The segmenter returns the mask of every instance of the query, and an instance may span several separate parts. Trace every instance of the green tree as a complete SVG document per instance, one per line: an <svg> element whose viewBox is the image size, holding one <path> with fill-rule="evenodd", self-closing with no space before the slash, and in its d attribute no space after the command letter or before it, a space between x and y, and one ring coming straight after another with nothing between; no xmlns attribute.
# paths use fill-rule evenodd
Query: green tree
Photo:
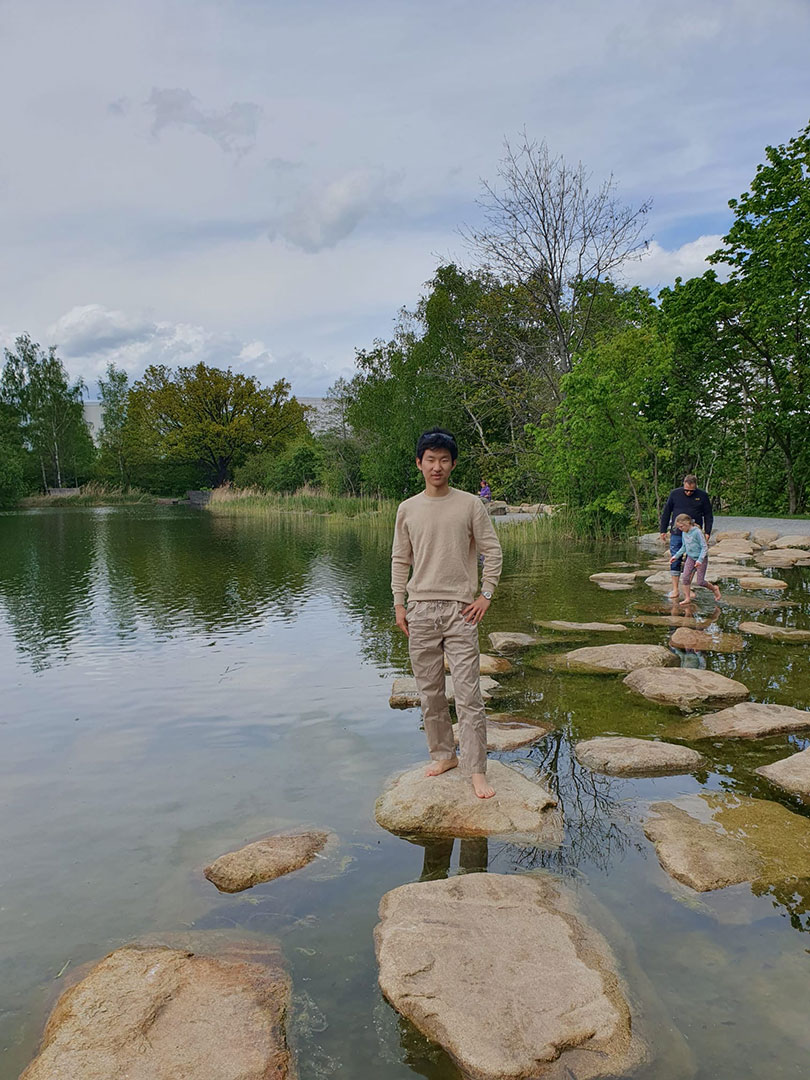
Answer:
<svg viewBox="0 0 810 1080"><path fill-rule="evenodd" d="M810 436L806 419L810 411L810 124L785 145L766 147L766 163L759 165L748 192L729 202L735 219L721 246L708 261L731 267L730 279L724 290L725 303L720 313L723 337L729 368L740 387L753 414L782 453L790 514L806 508L810 481Z"/></svg>
<svg viewBox="0 0 810 1080"><path fill-rule="evenodd" d="M99 441L100 452L99 471L104 474L116 476L122 485L128 480L125 458L125 434L129 391L128 374L111 363L106 368L106 378L98 380L101 403L102 420Z"/></svg>
<svg viewBox="0 0 810 1080"><path fill-rule="evenodd" d="M46 352L25 333L16 339L14 350L5 350L6 360L0 385L0 396L16 417L22 431L24 442L39 465L43 488L62 487L66 479L71 479L76 483L87 474L94 454L92 440L82 412L82 398L85 388L81 379L70 384L66 371L53 346Z"/></svg>
<svg viewBox="0 0 810 1080"><path fill-rule="evenodd" d="M25 453L21 428L13 409L6 403L0 400L0 507L13 506L25 492L25 477L24 473Z"/></svg>
<svg viewBox="0 0 810 1080"><path fill-rule="evenodd" d="M200 363L192 367L181 367L175 372L163 365L150 366L130 390L123 440L125 451L141 463L156 462L161 468L178 464L197 466L211 486L219 486L232 477L234 468L244 463L250 454L279 451L290 442L306 433L305 409L290 393L290 385L284 380L279 380L271 387L263 388L254 377L208 367Z"/></svg>

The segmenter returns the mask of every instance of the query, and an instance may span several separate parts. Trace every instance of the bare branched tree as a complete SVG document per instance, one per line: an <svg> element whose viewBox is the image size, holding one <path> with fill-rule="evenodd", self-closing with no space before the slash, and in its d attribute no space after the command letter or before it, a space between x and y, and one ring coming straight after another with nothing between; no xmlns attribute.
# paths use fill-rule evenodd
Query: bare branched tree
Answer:
<svg viewBox="0 0 810 1080"><path fill-rule="evenodd" d="M531 142L525 132L516 148L506 141L505 155L499 166L500 185L484 184L479 206L483 207L485 223L481 229L465 228L461 233L489 271L523 285L547 316L550 329L548 364L558 376L571 370L573 359L586 337L599 284L631 258L640 256L649 241L643 236L645 217L651 205L648 201L636 208L624 206L616 197L616 184L612 176L593 192L589 187L590 178L581 163L571 167L561 156L552 158L546 142Z"/></svg>

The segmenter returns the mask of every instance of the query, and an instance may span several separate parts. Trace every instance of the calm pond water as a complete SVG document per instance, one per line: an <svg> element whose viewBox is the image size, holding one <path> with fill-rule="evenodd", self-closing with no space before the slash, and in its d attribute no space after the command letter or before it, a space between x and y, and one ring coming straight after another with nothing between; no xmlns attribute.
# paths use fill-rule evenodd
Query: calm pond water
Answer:
<svg viewBox="0 0 810 1080"><path fill-rule="evenodd" d="M377 991L372 935L380 896L397 885L465 867L507 872L546 868L564 875L614 949L655 1053L639 1078L805 1077L810 1049L810 883L795 896L754 896L747 885L698 896L665 876L639 825L648 802L710 787L777 799L799 814L808 811L752 774L752 769L806 745L797 737L702 745L711 766L698 776L630 781L594 775L576 765L570 750L577 738L605 733L672 733L680 714L633 699L617 678L562 674L542 669L543 647L520 656L514 674L502 679L502 707L554 722L556 733L530 749L502 756L531 776L549 773L564 808L568 838L560 851L545 852L499 843L421 847L390 835L374 822L373 805L388 776L426 757L417 710L393 711L387 706L391 679L408 671L406 643L392 627L388 530L307 519L226 519L177 508L37 511L0 515L0 811L0 1077L15 1078L35 1053L46 1015L70 971L133 939L211 933L278 938L288 959L295 987L294 1037L302 1080L335 1076L398 1080L415 1074L442 1080L458 1075L446 1057L398 1018ZM532 630L532 618L603 619L657 600L647 586L609 594L588 583L588 574L639 552L626 546L518 545L507 542L503 585L481 631ZM270 831L292 825L330 826L341 839L335 858L236 896L220 895L199 872L214 856ZM745 681L755 699L810 708L809 649L750 641L742 654L709 657L710 668ZM764 617L810 628L810 574L784 571L795 606ZM638 627L622 640L666 643L667 629ZM751 614L724 607L719 622L727 630Z"/></svg>

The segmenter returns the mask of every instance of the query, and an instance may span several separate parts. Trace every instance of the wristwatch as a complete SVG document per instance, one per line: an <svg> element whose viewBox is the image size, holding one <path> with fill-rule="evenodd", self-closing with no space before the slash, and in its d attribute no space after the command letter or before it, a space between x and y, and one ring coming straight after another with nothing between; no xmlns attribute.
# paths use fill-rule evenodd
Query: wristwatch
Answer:
<svg viewBox="0 0 810 1080"><path fill-rule="evenodd" d="M489 601L492 599L494 593L484 590L483 589L481 595L486 599Z"/></svg>

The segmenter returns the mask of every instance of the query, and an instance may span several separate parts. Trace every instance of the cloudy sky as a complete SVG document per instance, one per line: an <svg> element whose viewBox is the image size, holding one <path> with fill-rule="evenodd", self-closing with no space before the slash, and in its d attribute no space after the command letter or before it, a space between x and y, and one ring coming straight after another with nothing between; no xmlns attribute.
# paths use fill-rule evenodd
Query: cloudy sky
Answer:
<svg viewBox="0 0 810 1080"><path fill-rule="evenodd" d="M526 131L571 161L582 161L598 180L613 173L628 204L652 198L650 252L634 276L652 288L704 269L703 259L730 223L727 200L745 190L767 144L788 141L810 119L810 3L806 0L610 0L137 0L0 0L2 153L0 169L0 343L26 331L43 344L56 344L70 372L92 385L111 359L137 377L148 363L205 362L250 372L266 383L284 375L300 395L318 394L352 368L354 349L390 334L398 308L412 305L441 259L468 259L457 227L476 223L481 178L495 179L504 141Z"/></svg>

